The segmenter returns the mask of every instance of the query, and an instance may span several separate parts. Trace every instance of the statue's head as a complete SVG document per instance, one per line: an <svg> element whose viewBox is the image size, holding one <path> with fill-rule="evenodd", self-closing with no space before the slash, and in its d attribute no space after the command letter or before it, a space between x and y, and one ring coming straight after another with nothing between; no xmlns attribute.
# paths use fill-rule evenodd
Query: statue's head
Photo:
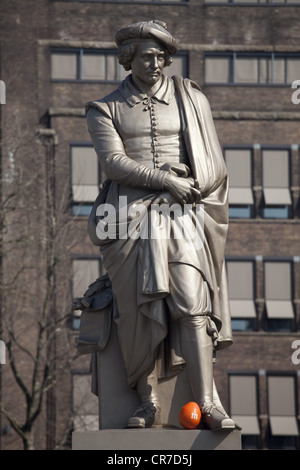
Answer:
<svg viewBox="0 0 300 470"><path fill-rule="evenodd" d="M164 58L165 56L164 66L169 66L172 62L172 55L176 52L177 48L176 40L167 30L166 24L157 20L135 23L121 29L116 33L115 37L118 48L118 58L119 62L127 71L131 69L131 63L141 43L157 43L164 51Z"/></svg>

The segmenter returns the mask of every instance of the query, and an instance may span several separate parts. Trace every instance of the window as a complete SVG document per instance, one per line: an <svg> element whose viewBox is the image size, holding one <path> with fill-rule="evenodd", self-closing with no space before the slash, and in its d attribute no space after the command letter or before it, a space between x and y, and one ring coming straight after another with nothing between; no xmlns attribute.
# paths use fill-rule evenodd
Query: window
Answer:
<svg viewBox="0 0 300 470"><path fill-rule="evenodd" d="M126 70L119 64L117 56L117 50L95 50L82 49L52 49L51 54L51 79L54 81L65 81L108 82L117 83L123 80L131 72ZM188 77L188 55L184 52L178 52L173 58L172 64L164 69L164 73L170 76L176 74Z"/></svg>
<svg viewBox="0 0 300 470"><path fill-rule="evenodd" d="M89 285L93 282L100 276L101 268L101 264L100 259L75 259L72 266L73 282L73 298L78 298L82 297L87 290ZM81 311L79 310L74 311L73 326L74 329L78 329L80 324L80 319Z"/></svg>
<svg viewBox="0 0 300 470"><path fill-rule="evenodd" d="M74 52L59 52L51 54L51 78L55 80L56 79L73 80L77 78L77 54Z"/></svg>
<svg viewBox="0 0 300 470"><path fill-rule="evenodd" d="M119 81L123 79L128 73L124 69L118 62L117 57L115 53L103 53L101 54L97 52L92 53L84 52L82 55L81 66L80 71L82 80L97 81Z"/></svg>
<svg viewBox="0 0 300 470"><path fill-rule="evenodd" d="M252 208L254 203L252 189L252 153L251 149L235 149L227 148L225 151L225 159L229 177L229 216L234 218L237 217L244 217L248 218L252 216Z"/></svg>
<svg viewBox="0 0 300 470"><path fill-rule="evenodd" d="M188 65L188 54L185 52L179 52L172 56L172 64L164 69L164 74L170 76L174 75L178 75L182 76L186 78L189 74Z"/></svg>
<svg viewBox="0 0 300 470"><path fill-rule="evenodd" d="M77 81L118 82L125 78L128 73L124 69L118 62L116 50L100 50L78 49L52 49L51 54L51 80Z"/></svg>
<svg viewBox="0 0 300 470"><path fill-rule="evenodd" d="M231 71L232 66L231 62L232 60L230 55L226 56L205 56L205 83L214 84L224 84L232 82L232 69Z"/></svg>
<svg viewBox="0 0 300 470"><path fill-rule="evenodd" d="M92 208L92 205L98 195L101 182L101 170L98 162L98 158L93 146L81 144L71 144L71 169L72 199L73 203L72 208L74 215L89 215Z"/></svg>
<svg viewBox="0 0 300 470"><path fill-rule="evenodd" d="M296 391L295 376L280 376L270 375L268 378L268 404L270 428L271 437L270 442L270 448L282 448L295 447L295 442L293 442L298 434L296 400Z"/></svg>
<svg viewBox="0 0 300 470"><path fill-rule="evenodd" d="M254 288L253 261L227 261L228 289L229 294L232 323L232 330L253 330L255 326L256 314L254 302Z"/></svg>
<svg viewBox="0 0 300 470"><path fill-rule="evenodd" d="M260 85L289 85L300 76L300 54L294 53L257 53L229 52L227 53L207 53L205 57L205 84L212 84Z"/></svg>
<svg viewBox="0 0 300 470"><path fill-rule="evenodd" d="M83 373L74 373L72 377L73 387L73 401L74 423L74 431L84 432L85 431L95 431L99 429L98 418L98 399L91 391L91 375Z"/></svg>
<svg viewBox="0 0 300 470"><path fill-rule="evenodd" d="M230 412L232 417L242 428L242 436L256 436L260 434L260 430L258 418L258 394L257 379L256 375L230 375L229 378L230 402Z"/></svg>
<svg viewBox="0 0 300 470"><path fill-rule="evenodd" d="M262 171L263 185L264 203L263 216L266 218L288 218L290 215L292 201L289 187L290 185L290 157L289 150L285 149L262 149Z"/></svg>
<svg viewBox="0 0 300 470"><path fill-rule="evenodd" d="M269 330L278 331L292 331L294 315L292 300L292 267L290 262L283 262L269 261L264 263L265 285L265 299L267 323L265 327Z"/></svg>
<svg viewBox="0 0 300 470"><path fill-rule="evenodd" d="M248 146L228 145L224 146L224 156L229 178L229 214L230 218L250 218L258 216L268 219L276 219L293 218L296 209L293 203L292 192L292 159L296 158L293 153L295 147L298 151L298 145L271 147L273 146L261 146L257 143L252 146ZM255 202L254 196L255 192L257 197ZM257 177L254 181L254 173ZM293 165L298 165L295 161Z"/></svg>

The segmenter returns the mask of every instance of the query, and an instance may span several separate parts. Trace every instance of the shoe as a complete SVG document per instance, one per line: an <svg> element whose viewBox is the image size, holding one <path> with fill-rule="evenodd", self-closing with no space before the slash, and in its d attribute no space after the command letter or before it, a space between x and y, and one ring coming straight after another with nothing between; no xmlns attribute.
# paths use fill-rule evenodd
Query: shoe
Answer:
<svg viewBox="0 0 300 470"><path fill-rule="evenodd" d="M209 427L209 429L213 431L226 430L232 430L236 428L236 424L234 422L227 414L224 410L211 404L207 405L204 405L201 410L202 414L202 422Z"/></svg>
<svg viewBox="0 0 300 470"><path fill-rule="evenodd" d="M213 404L218 411L219 411L228 418L229 418L229 416L226 412L220 400L216 387L215 382L213 382ZM235 421L234 420L235 427L236 429L241 430L242 430L242 426L240 425Z"/></svg>
<svg viewBox="0 0 300 470"><path fill-rule="evenodd" d="M150 403L145 403L140 406L135 412L133 416L129 419L127 427L130 428L151 428L154 423L157 410L156 406L152 403L148 402Z"/></svg>
<svg viewBox="0 0 300 470"><path fill-rule="evenodd" d="M214 403L214 407L227 418L231 419L231 421L233 421L236 429L241 430L242 430L242 426L237 423L236 421L232 420L229 416L224 409L222 405L218 405Z"/></svg>

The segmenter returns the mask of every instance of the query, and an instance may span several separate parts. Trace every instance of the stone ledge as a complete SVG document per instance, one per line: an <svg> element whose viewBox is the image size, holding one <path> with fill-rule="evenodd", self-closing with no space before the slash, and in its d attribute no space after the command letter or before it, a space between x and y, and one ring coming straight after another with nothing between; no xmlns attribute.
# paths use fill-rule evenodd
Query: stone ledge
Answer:
<svg viewBox="0 0 300 470"><path fill-rule="evenodd" d="M165 450L173 450L177 451L184 450L241 450L241 434L239 430L214 432L207 430L161 429L163 428L152 428L150 429L108 429L96 431L77 432L73 432L72 437L72 449L75 450Z"/></svg>
<svg viewBox="0 0 300 470"><path fill-rule="evenodd" d="M86 113L84 108L61 107L60 107L50 107L48 113L50 117L67 117L71 116L72 117L85 117Z"/></svg>

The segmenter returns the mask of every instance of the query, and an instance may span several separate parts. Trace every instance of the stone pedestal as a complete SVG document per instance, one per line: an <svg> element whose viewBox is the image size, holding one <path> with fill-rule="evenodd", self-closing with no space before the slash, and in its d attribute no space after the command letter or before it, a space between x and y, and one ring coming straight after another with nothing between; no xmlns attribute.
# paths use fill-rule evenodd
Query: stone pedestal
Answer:
<svg viewBox="0 0 300 470"><path fill-rule="evenodd" d="M126 429L128 420L139 404L138 394L128 386L118 341L116 325L112 323L112 328L109 340L104 350L94 356L93 365L93 391L99 396L99 431L74 432L72 436L72 446L73 450L168 450L172 451L189 450L237 450L241 448L241 437L240 432L235 430L230 432L212 432L208 430L187 430L181 427L178 418L181 407L193 399L185 368L175 377L159 380L159 392L161 407L161 424L149 429Z"/></svg>
<svg viewBox="0 0 300 470"><path fill-rule="evenodd" d="M73 432L72 445L73 450L108 450L114 451L131 450L172 451L179 452L183 450L241 450L241 435L240 431L223 432L212 432L208 430L162 429L164 428L153 428L149 429L126 429L118 430L114 429L84 432Z"/></svg>
<svg viewBox="0 0 300 470"><path fill-rule="evenodd" d="M127 384L126 377L117 336L117 329L115 324L112 324L111 334L107 345L104 350L97 354L93 375L99 399L99 429L121 429L126 428L128 420L139 405L139 399L136 391L131 389ZM179 374L172 378L164 379L159 381L159 393L161 408L161 421L162 425L180 427L178 417L181 407L193 399L185 368Z"/></svg>

